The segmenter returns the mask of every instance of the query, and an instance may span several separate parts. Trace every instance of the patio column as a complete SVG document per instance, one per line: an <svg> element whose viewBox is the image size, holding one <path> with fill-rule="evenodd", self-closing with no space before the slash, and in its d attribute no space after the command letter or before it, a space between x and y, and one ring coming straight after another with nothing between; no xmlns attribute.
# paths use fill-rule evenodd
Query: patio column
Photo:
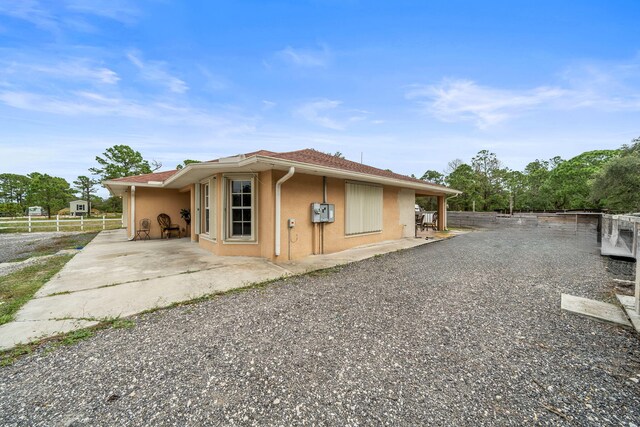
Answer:
<svg viewBox="0 0 640 427"><path fill-rule="evenodd" d="M446 230L447 223L446 212L446 196L437 196L437 208L438 220L437 225L438 231L442 231Z"/></svg>

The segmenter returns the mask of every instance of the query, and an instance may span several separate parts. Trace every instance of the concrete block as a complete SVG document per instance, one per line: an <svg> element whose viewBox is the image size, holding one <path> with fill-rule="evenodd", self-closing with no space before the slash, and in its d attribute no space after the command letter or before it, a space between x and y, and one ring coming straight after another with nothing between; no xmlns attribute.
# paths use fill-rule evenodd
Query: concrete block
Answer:
<svg viewBox="0 0 640 427"><path fill-rule="evenodd" d="M561 294L561 309L568 312L592 318L603 321L628 326L632 326L621 308L615 305L603 302L575 296L567 294Z"/></svg>

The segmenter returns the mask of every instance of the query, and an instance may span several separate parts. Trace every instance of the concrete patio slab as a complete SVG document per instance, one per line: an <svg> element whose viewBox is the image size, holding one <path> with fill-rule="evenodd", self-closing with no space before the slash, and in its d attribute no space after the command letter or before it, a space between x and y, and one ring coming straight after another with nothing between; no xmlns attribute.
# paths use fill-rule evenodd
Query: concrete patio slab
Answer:
<svg viewBox="0 0 640 427"><path fill-rule="evenodd" d="M617 294L617 297L620 303L623 307L633 326L637 332L640 332L640 315L635 309L635 298L632 296Z"/></svg>
<svg viewBox="0 0 640 427"><path fill-rule="evenodd" d="M213 255L186 239L139 241L127 241L124 230L103 231L88 245L65 265L63 269L37 292L35 298L25 304L16 315L16 320L0 327L0 349L11 348L15 345L97 324L101 320L130 316L151 309L164 307L203 296L243 287L256 283L357 261L378 255L430 243L459 234L455 232L448 234L436 233L428 238L410 238L359 247L338 253L309 257L303 260L275 264L263 258L249 257L222 257Z"/></svg>
<svg viewBox="0 0 640 427"><path fill-rule="evenodd" d="M565 311L603 321L628 326L632 326L621 308L615 305L603 302L575 296L567 294L561 294L561 309Z"/></svg>

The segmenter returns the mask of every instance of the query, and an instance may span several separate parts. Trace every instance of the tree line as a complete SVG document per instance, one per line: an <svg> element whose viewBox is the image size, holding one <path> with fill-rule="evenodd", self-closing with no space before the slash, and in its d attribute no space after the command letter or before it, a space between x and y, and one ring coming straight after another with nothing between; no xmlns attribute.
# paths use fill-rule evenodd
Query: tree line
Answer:
<svg viewBox="0 0 640 427"><path fill-rule="evenodd" d="M439 184L443 184L462 191L460 195L448 200L450 210L503 211L546 211L588 209L604 209L619 213L640 211L640 137L618 149L587 151L566 161L557 156L547 160L538 159L526 165L523 171L512 170L504 166L494 153L483 149L467 163L459 159L449 162L446 171L427 170L420 179ZM90 175L81 175L71 184L62 178L36 172L25 175L6 173L0 174L0 216L23 216L29 206L41 206L51 215L68 206L70 201L77 198L84 200L95 209L106 212L121 212L121 200L115 197L101 198L95 195L98 184L102 181L127 176L151 173L163 165L158 162L145 160L139 152L126 145L114 145L95 158L97 165L88 169ZM434 201L429 199L418 199L418 203L427 209L435 209ZM197 160L186 159L175 168L180 169Z"/></svg>
<svg viewBox="0 0 640 427"><path fill-rule="evenodd" d="M483 149L467 163L459 159L449 162L447 170L443 172L427 170L420 179L462 190L463 194L448 200L449 210L504 211L547 211L570 210L607 210L617 213L640 212L640 137L618 149L588 151L567 160L557 156L547 160L537 159L527 164L523 171L512 170L503 166L496 154ZM418 202L428 209L433 208L433 201L425 199Z"/></svg>
<svg viewBox="0 0 640 427"><path fill-rule="evenodd" d="M121 212L122 206L120 199L116 197L101 198L96 195L98 184L102 181L126 176L150 173L160 168L162 164L158 162L145 160L140 153L125 145L116 145L109 148L100 156L96 156L97 166L89 168L89 175L81 175L71 184L63 178L35 172L25 175L6 173L0 174L0 216L18 216L25 215L29 206L40 206L48 213L49 217L64 208L68 208L71 201L75 199L85 200L92 209L105 212Z"/></svg>

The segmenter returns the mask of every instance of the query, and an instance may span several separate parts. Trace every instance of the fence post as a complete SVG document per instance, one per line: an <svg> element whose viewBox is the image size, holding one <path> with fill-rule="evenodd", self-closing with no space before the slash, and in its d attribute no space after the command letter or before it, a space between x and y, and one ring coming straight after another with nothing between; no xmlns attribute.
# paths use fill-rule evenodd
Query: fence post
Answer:
<svg viewBox="0 0 640 427"><path fill-rule="evenodd" d="M84 220L83 222L84 216L81 216L80 219L81 227L81 231L84 231Z"/></svg>
<svg viewBox="0 0 640 427"><path fill-rule="evenodd" d="M106 228L106 224L105 215L103 215L102 218L102 230L105 230Z"/></svg>
<svg viewBox="0 0 640 427"><path fill-rule="evenodd" d="M31 215L29 215L28 218L28 232L30 233L32 232Z"/></svg>

